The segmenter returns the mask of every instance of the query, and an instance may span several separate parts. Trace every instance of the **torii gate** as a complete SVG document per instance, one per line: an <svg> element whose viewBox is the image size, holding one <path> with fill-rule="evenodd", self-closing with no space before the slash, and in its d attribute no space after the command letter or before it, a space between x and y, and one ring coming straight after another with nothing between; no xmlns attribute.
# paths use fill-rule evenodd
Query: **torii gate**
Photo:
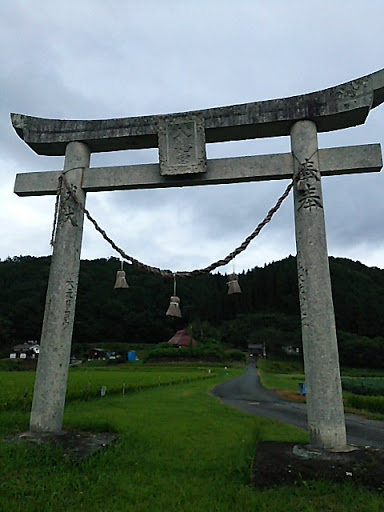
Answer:
<svg viewBox="0 0 384 512"><path fill-rule="evenodd" d="M293 178L298 277L307 396L307 412L311 448L343 451L347 446L336 333L327 250L321 184L321 176L380 171L382 166L380 144L318 150L317 133L331 131L364 124L370 110L384 102L384 69L332 88L313 93L286 98L176 114L103 120L76 121L43 119L12 113L12 124L18 134L36 153L44 155L65 155L64 171L23 173L16 176L15 193L21 196L56 194L60 176L64 173L78 199L84 204L86 192L145 188L174 187ZM79 271L84 212L63 186L50 272L30 424L30 431L59 433L62 427ZM291 153L206 160L205 143L287 135L291 137ZM89 168L90 153L159 147L159 164Z"/></svg>

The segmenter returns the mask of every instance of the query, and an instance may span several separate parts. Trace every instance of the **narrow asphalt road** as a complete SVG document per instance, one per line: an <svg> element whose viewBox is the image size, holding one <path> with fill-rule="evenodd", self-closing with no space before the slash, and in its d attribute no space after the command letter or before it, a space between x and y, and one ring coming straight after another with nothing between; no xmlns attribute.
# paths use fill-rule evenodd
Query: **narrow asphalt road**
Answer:
<svg viewBox="0 0 384 512"><path fill-rule="evenodd" d="M250 363L245 374L235 379L223 383L217 386L212 390L212 394L222 400L226 404L247 413L272 419L307 430L306 405L282 399L273 392L262 387L255 366ZM368 420L352 414L345 414L348 443L360 446L370 446L384 448L384 421Z"/></svg>

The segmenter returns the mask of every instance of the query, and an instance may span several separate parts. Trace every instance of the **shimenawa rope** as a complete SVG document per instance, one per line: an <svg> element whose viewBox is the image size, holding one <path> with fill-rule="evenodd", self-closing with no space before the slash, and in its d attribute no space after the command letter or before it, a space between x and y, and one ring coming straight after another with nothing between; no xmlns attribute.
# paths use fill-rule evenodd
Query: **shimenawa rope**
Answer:
<svg viewBox="0 0 384 512"><path fill-rule="evenodd" d="M55 208L54 223L51 244L53 245L55 237L62 184L66 187L68 193L101 235L111 246L117 252L126 260L136 266L154 274L167 278L186 278L209 273L219 267L226 265L247 248L250 243L260 232L265 225L269 223L273 216L279 209L283 202L289 194L293 186L293 181L290 182L284 192L279 198L274 206L268 212L264 220L260 222L253 232L235 249L224 258L212 263L208 266L203 268L190 271L173 272L148 265L136 259L129 255L115 243L99 225L75 194L70 185L64 173L60 175Z"/></svg>

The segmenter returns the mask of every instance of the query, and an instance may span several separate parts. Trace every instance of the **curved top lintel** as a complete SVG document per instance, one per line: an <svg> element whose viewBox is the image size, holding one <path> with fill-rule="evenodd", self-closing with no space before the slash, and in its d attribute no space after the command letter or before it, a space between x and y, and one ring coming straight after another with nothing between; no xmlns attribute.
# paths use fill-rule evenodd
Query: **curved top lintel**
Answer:
<svg viewBox="0 0 384 512"><path fill-rule="evenodd" d="M111 119L91 120L70 120L46 119L18 114L11 114L12 124L18 134L36 153L46 155L64 155L66 145L72 141L80 141L86 143L92 152L97 152L158 147L158 137L159 125L166 123L197 120L204 121L206 142L217 142L289 135L292 124L299 120L310 119L316 123L319 132L326 132L364 124L370 110L384 102L384 69L334 87L311 93L285 98L180 113Z"/></svg>

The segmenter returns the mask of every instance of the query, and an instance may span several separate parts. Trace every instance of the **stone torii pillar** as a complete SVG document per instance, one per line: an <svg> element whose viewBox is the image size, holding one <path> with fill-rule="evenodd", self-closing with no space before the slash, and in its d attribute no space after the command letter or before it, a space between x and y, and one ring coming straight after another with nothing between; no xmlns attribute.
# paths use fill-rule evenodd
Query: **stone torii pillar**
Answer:
<svg viewBox="0 0 384 512"><path fill-rule="evenodd" d="M291 141L294 170L294 200L298 282L301 316L303 351L307 393L307 414L310 439L311 448L342 450L347 446L338 352L326 237L321 184L320 162L318 156L317 133L316 125L310 120L296 122L291 129Z"/></svg>
<svg viewBox="0 0 384 512"><path fill-rule="evenodd" d="M84 201L86 192L187 186L283 179L294 179L295 219L298 258L298 274L306 380L308 388L307 401L310 446L317 449L342 450L346 448L345 424L340 381L336 334L327 255L321 187L321 176L380 171L382 166L381 150L379 144L317 150L317 133L364 124L370 110L384 102L384 70L323 91L286 98L177 114L92 121L70 121L41 119L12 113L12 123L19 136L39 155L66 155L64 170L79 199ZM34 431L61 432L77 284L81 237L82 216L63 191L54 255L52 259L30 429ZM206 160L205 143L278 136L291 136L292 153L285 154ZM159 164L94 168L88 169L89 152L159 147ZM21 196L55 194L62 171L17 174L14 192ZM66 255L65 246L74 244L75 249ZM70 163L76 153L78 162ZM58 356L51 358L50 351Z"/></svg>
<svg viewBox="0 0 384 512"><path fill-rule="evenodd" d="M63 185L61 192L61 205L59 211L52 256L46 303L41 336L41 350L39 356L30 421L30 431L42 431L59 432L62 426L74 320L82 240L84 214ZM89 167L90 154L87 146L81 142L71 142L66 146L64 168L64 173L72 189L80 200L85 204L85 194L81 187L84 169Z"/></svg>

